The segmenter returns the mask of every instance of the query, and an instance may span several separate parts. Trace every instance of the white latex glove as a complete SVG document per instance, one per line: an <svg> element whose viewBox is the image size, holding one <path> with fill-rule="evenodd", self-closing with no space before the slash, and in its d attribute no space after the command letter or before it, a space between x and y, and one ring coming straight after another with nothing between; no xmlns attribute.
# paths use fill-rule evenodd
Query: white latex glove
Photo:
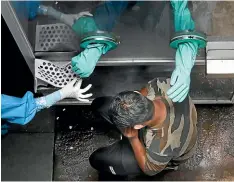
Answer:
<svg viewBox="0 0 234 182"><path fill-rule="evenodd" d="M90 101L86 98L88 98L92 96L92 93L87 94L83 94L86 92L90 89L92 85L90 84L86 87L82 89L81 90L82 79L75 79L72 81L67 85L60 90L59 89L61 96L61 100L65 98L74 98L80 101L84 102L88 102Z"/></svg>

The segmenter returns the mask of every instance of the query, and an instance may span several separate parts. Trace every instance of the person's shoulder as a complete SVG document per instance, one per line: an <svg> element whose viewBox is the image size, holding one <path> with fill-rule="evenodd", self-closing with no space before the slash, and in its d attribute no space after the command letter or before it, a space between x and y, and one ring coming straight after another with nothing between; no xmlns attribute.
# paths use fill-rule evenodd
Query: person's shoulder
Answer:
<svg viewBox="0 0 234 182"><path fill-rule="evenodd" d="M161 82L159 83L168 82L168 80L170 84L170 78L166 77L156 77L154 78L147 83Z"/></svg>
<svg viewBox="0 0 234 182"><path fill-rule="evenodd" d="M155 78L149 81L148 84L148 89L150 88L154 90L154 92L158 92L161 96L165 96L166 92L170 89L170 78L164 77L158 77L156 78Z"/></svg>

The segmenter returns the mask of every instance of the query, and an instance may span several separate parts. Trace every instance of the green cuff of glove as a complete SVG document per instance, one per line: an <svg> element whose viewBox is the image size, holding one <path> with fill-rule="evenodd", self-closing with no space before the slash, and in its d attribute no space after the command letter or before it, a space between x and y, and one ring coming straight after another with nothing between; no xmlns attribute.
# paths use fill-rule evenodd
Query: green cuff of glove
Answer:
<svg viewBox="0 0 234 182"><path fill-rule="evenodd" d="M86 47L89 49L90 48L97 48L103 53L101 54L106 54L111 48L112 50L112 46L107 43L108 44L90 44Z"/></svg>
<svg viewBox="0 0 234 182"><path fill-rule="evenodd" d="M96 48L100 51L98 52L101 52L103 54L107 53L106 52L105 45L103 44L91 44L87 46L87 49ZM104 52L105 53L103 53L103 52Z"/></svg>
<svg viewBox="0 0 234 182"><path fill-rule="evenodd" d="M72 70L82 78L87 77L89 77L92 73L98 61L102 55L103 53L103 45L99 45L95 44L96 45L89 45L86 49L76 56L72 58Z"/></svg>
<svg viewBox="0 0 234 182"><path fill-rule="evenodd" d="M176 68L179 67L184 69L186 73L187 71L189 75L193 67L196 59L196 56L198 48L198 44L197 43L193 43L189 42L188 43L184 43L180 44L176 52L176 56L175 58L176 64Z"/></svg>
<svg viewBox="0 0 234 182"><path fill-rule="evenodd" d="M79 18L72 26L72 29L80 36L82 36L87 33L92 32L94 32L98 30L98 29L94 20L92 17L83 17Z"/></svg>

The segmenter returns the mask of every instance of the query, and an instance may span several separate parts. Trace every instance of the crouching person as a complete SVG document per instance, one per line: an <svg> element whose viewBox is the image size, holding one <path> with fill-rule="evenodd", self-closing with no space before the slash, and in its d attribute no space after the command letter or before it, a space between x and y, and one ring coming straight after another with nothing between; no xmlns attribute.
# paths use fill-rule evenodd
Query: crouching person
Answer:
<svg viewBox="0 0 234 182"><path fill-rule="evenodd" d="M112 145L96 150L90 157L90 163L92 167L101 172L109 172L115 175L133 175L144 174L152 176L166 169L174 169L178 168L178 165L184 162L192 156L196 145L197 130L196 126L197 120L197 115L195 107L190 97L188 95L182 103L173 103L171 99L166 95L167 91L170 87L170 79L154 79L139 91L128 91L122 92L113 97L103 97L95 99L92 104L94 111L98 113L108 122L113 124L121 131L123 138Z"/></svg>

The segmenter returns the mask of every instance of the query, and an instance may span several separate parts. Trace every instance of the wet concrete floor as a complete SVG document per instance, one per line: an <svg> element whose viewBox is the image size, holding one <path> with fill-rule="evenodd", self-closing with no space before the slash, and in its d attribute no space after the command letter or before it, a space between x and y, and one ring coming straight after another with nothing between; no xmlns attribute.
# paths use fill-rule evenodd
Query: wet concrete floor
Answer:
<svg viewBox="0 0 234 182"><path fill-rule="evenodd" d="M58 107L56 114L56 126L55 130L56 134L55 139L54 176L54 180L234 180L234 106L219 106L202 105L197 106L198 118L198 143L195 155L184 164L180 166L178 171L167 171L153 177L142 176L120 177L109 175L99 176L98 172L91 167L88 160L89 157L93 151L102 146L106 146L116 141L119 136L114 134L115 130L112 128L104 126L99 123L100 119L95 117L89 109L89 106L80 106Z"/></svg>

